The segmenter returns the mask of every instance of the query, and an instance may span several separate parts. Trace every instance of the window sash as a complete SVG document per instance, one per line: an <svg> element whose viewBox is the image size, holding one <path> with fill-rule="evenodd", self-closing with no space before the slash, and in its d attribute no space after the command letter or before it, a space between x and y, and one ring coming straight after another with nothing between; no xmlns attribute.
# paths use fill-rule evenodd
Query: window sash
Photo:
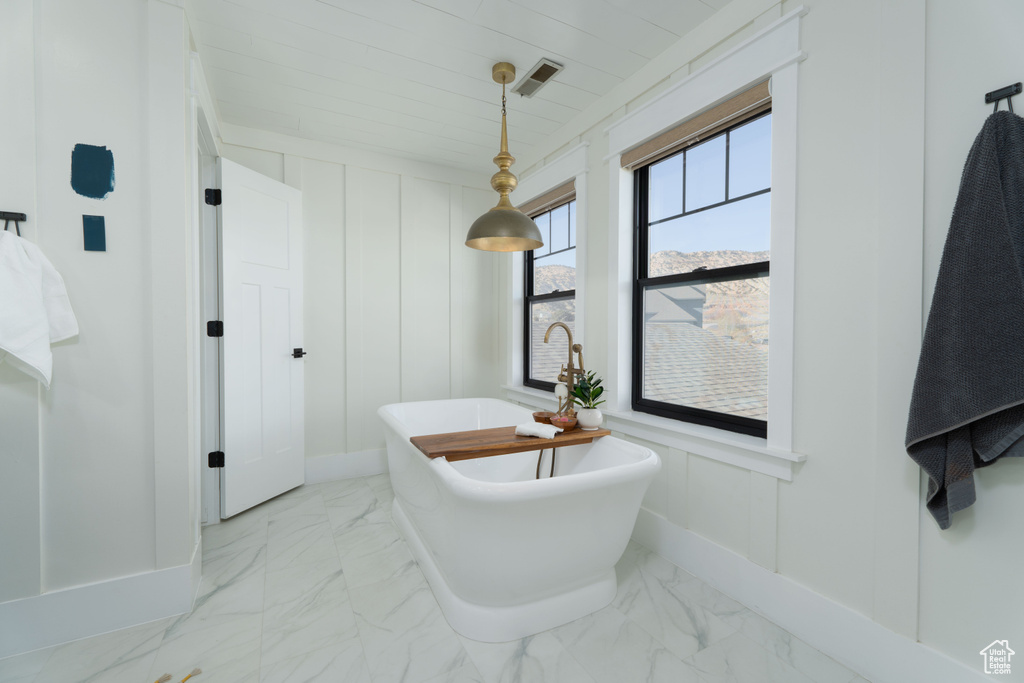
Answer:
<svg viewBox="0 0 1024 683"><path fill-rule="evenodd" d="M524 363L523 370L523 382L525 386L553 392L555 387L555 383L531 377L532 325L532 304L537 303L559 301L575 301L575 289L567 292L560 292L534 296L528 296L524 298L525 313L523 341L523 359Z"/></svg>
<svg viewBox="0 0 1024 683"><path fill-rule="evenodd" d="M531 374L532 324L532 305L536 303L575 300L576 290L557 291L534 295L534 271L535 259L532 252L524 252L524 290L523 343L523 386L554 392L555 383L533 378ZM551 212L574 201L575 197L574 181L570 181L524 206L523 211L532 218ZM575 249L576 245L546 254L541 258Z"/></svg>
<svg viewBox="0 0 1024 683"><path fill-rule="evenodd" d="M645 298L648 290L668 284L712 284L720 282L762 278L769 275L769 261L719 269L651 278L635 281L633 300L634 307L632 337L633 344L631 404L632 410L765 438L767 434L767 421L649 399L644 396L645 342ZM736 277L745 274L750 277Z"/></svg>
<svg viewBox="0 0 1024 683"><path fill-rule="evenodd" d="M636 411L763 438L767 438L767 421L644 398L645 330L645 297L648 289L671 284L711 284L717 282L759 278L770 275L770 261L765 261L648 278L650 255L648 210L650 166L671 154L664 154L644 165L634 169L634 254L632 335L632 371L631 408ZM729 125L720 128L715 132L721 134L755 119L764 114L763 109L746 118L729 120ZM751 194L729 199L715 206L731 203L771 191L771 187ZM702 207L691 212L683 212L681 216L699 212L713 207Z"/></svg>

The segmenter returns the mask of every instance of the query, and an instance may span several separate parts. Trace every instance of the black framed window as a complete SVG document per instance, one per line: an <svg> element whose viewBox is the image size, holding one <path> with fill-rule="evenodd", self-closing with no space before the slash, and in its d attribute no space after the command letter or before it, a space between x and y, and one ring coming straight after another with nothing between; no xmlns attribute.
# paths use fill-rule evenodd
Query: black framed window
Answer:
<svg viewBox="0 0 1024 683"><path fill-rule="evenodd" d="M767 434L768 388L771 155L771 111L741 121L707 139L634 170L635 211L633 325L633 369L632 406L634 410L761 437Z"/></svg>
<svg viewBox="0 0 1024 683"><path fill-rule="evenodd" d="M576 246L576 203L573 199L533 217L540 230L545 244L539 249L525 253L524 342L524 385L540 389L552 391L566 357L565 338L560 335L558 342L544 343L545 332L552 323L562 321L575 332Z"/></svg>

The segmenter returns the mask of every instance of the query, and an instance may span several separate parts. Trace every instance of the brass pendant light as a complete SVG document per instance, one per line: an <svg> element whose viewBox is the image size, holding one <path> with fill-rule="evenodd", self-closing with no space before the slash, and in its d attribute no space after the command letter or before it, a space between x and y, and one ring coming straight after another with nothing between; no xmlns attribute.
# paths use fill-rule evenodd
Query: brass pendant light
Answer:
<svg viewBox="0 0 1024 683"><path fill-rule="evenodd" d="M534 221L513 206L508 197L518 184L516 177L509 169L516 159L509 153L507 136L505 85L515 80L515 68L511 63L500 62L492 67L492 80L502 84L502 121L500 151L493 160L500 170L491 177L491 187L500 194L498 204L476 220L468 232L465 244L472 248L487 251L506 252L529 251L543 246L541 234Z"/></svg>

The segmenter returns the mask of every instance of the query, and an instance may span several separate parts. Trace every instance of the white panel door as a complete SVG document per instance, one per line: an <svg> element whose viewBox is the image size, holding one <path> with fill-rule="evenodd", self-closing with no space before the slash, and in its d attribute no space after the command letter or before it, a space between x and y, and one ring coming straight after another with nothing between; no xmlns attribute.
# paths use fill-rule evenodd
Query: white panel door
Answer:
<svg viewBox="0 0 1024 683"><path fill-rule="evenodd" d="M302 347L302 287L301 192L230 161L220 159L222 199L221 215L222 311L224 334L222 341L222 447L226 458L221 475L221 516L227 518L304 483L303 360L293 356L293 351Z"/></svg>

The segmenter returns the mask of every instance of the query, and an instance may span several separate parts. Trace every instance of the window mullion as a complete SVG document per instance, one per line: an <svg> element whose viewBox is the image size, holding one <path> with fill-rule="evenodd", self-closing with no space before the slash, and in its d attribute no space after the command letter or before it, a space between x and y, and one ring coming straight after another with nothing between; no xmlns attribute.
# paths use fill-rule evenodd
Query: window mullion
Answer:
<svg viewBox="0 0 1024 683"><path fill-rule="evenodd" d="M640 285L645 288L678 284L705 284L744 279L753 279L766 276L770 273L770 261L762 261L753 263L685 273L680 273L649 278L639 278Z"/></svg>
<svg viewBox="0 0 1024 683"><path fill-rule="evenodd" d="M526 299L532 303L545 302L575 299L575 290L568 290L563 292L559 291L536 295L532 295Z"/></svg>
<svg viewBox="0 0 1024 683"><path fill-rule="evenodd" d="M731 143L730 132L726 132L725 153L725 162L724 166L725 172L725 192L724 196L727 203L730 199L729 190L730 152L730 145Z"/></svg>

